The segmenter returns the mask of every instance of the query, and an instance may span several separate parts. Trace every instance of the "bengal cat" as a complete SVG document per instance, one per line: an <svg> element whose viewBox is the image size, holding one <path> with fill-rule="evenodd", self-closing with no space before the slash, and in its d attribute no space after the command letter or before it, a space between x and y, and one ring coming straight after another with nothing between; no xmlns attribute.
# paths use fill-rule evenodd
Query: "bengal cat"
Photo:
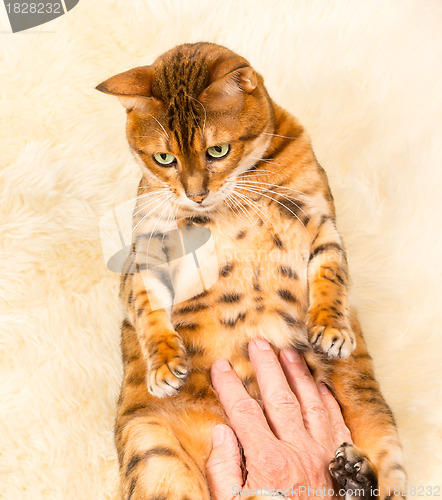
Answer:
<svg viewBox="0 0 442 500"><path fill-rule="evenodd" d="M204 471L211 444L211 430L217 423L226 423L226 417L211 386L210 367L216 359L227 358L253 398L260 399L257 383L248 357L247 342L256 337L266 338L277 351L292 346L303 353L316 379L324 381L338 400L355 444L340 446L329 470L340 487L362 488L367 499L379 485L381 498L387 497L406 483L395 420L381 393L356 317L348 302L349 279L344 245L336 228L335 209L326 174L316 160L308 136L298 120L271 100L261 77L244 58L223 47L210 43L182 44L159 57L151 66L138 67L114 76L97 86L98 90L118 97L127 110L127 136L130 147L142 169L133 227L133 251L127 260L121 283L121 296L127 311L122 327L124 377L118 407L115 437L121 472L121 496L128 500L148 499L193 500L210 498ZM217 280L207 288L178 257L179 238L172 237L171 223L180 229L207 228L215 251Z"/></svg>

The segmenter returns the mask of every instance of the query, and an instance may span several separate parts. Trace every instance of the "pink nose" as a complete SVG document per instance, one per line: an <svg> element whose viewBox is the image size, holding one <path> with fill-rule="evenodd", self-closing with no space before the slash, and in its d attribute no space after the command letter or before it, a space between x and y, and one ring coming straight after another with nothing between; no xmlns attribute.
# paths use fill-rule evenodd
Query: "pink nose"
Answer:
<svg viewBox="0 0 442 500"><path fill-rule="evenodd" d="M206 198L209 193L207 191L205 192L204 192L196 194L186 194L187 197L191 200L197 203L202 203L202 201Z"/></svg>

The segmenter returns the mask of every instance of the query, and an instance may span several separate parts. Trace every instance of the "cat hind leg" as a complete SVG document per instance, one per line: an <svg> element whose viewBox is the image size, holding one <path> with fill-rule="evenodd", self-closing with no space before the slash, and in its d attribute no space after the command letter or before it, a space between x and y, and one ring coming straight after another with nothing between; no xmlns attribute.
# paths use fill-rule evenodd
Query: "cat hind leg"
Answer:
<svg viewBox="0 0 442 500"><path fill-rule="evenodd" d="M126 425L121 436L122 447L120 457L121 495L122 500L145 500L150 499L173 500L209 500L210 496L205 477L203 473L185 450L169 428L155 419L147 416L139 416L132 419Z"/></svg>

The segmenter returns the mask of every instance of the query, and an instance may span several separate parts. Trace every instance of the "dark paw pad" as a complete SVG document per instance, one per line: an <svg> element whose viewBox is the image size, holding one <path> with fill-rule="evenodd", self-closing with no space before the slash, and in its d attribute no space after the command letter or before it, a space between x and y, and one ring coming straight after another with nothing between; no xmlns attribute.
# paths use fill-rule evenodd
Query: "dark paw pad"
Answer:
<svg viewBox="0 0 442 500"><path fill-rule="evenodd" d="M341 488L348 490L352 490L354 496L363 499L375 498L375 490L378 486L378 482L376 474L372 465L368 458L357 448L353 444L344 443L336 450L336 458L332 460L329 466L330 473L335 479Z"/></svg>

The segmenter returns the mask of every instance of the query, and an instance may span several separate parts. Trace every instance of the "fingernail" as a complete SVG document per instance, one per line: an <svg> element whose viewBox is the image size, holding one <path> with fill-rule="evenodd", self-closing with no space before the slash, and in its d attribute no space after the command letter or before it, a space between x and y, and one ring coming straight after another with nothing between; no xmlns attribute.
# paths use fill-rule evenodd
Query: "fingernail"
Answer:
<svg viewBox="0 0 442 500"><path fill-rule="evenodd" d="M326 385L323 383L319 383L318 385L318 389L319 393L325 395L325 394L329 394L330 392Z"/></svg>
<svg viewBox="0 0 442 500"><path fill-rule="evenodd" d="M213 365L216 370L220 372L226 372L231 370L231 367L229 363L226 359L219 359Z"/></svg>
<svg viewBox="0 0 442 500"><path fill-rule="evenodd" d="M301 356L300 356L299 352L293 349L283 349L284 355L287 359L289 361L293 363L298 363L302 362Z"/></svg>
<svg viewBox="0 0 442 500"><path fill-rule="evenodd" d="M225 426L223 425L218 425L216 426L215 426L212 432L212 443L213 447L219 446L220 445L224 442L226 433Z"/></svg>
<svg viewBox="0 0 442 500"><path fill-rule="evenodd" d="M267 351L272 350L271 346L270 345L266 340L262 339L254 339L253 341L258 349L263 351Z"/></svg>

